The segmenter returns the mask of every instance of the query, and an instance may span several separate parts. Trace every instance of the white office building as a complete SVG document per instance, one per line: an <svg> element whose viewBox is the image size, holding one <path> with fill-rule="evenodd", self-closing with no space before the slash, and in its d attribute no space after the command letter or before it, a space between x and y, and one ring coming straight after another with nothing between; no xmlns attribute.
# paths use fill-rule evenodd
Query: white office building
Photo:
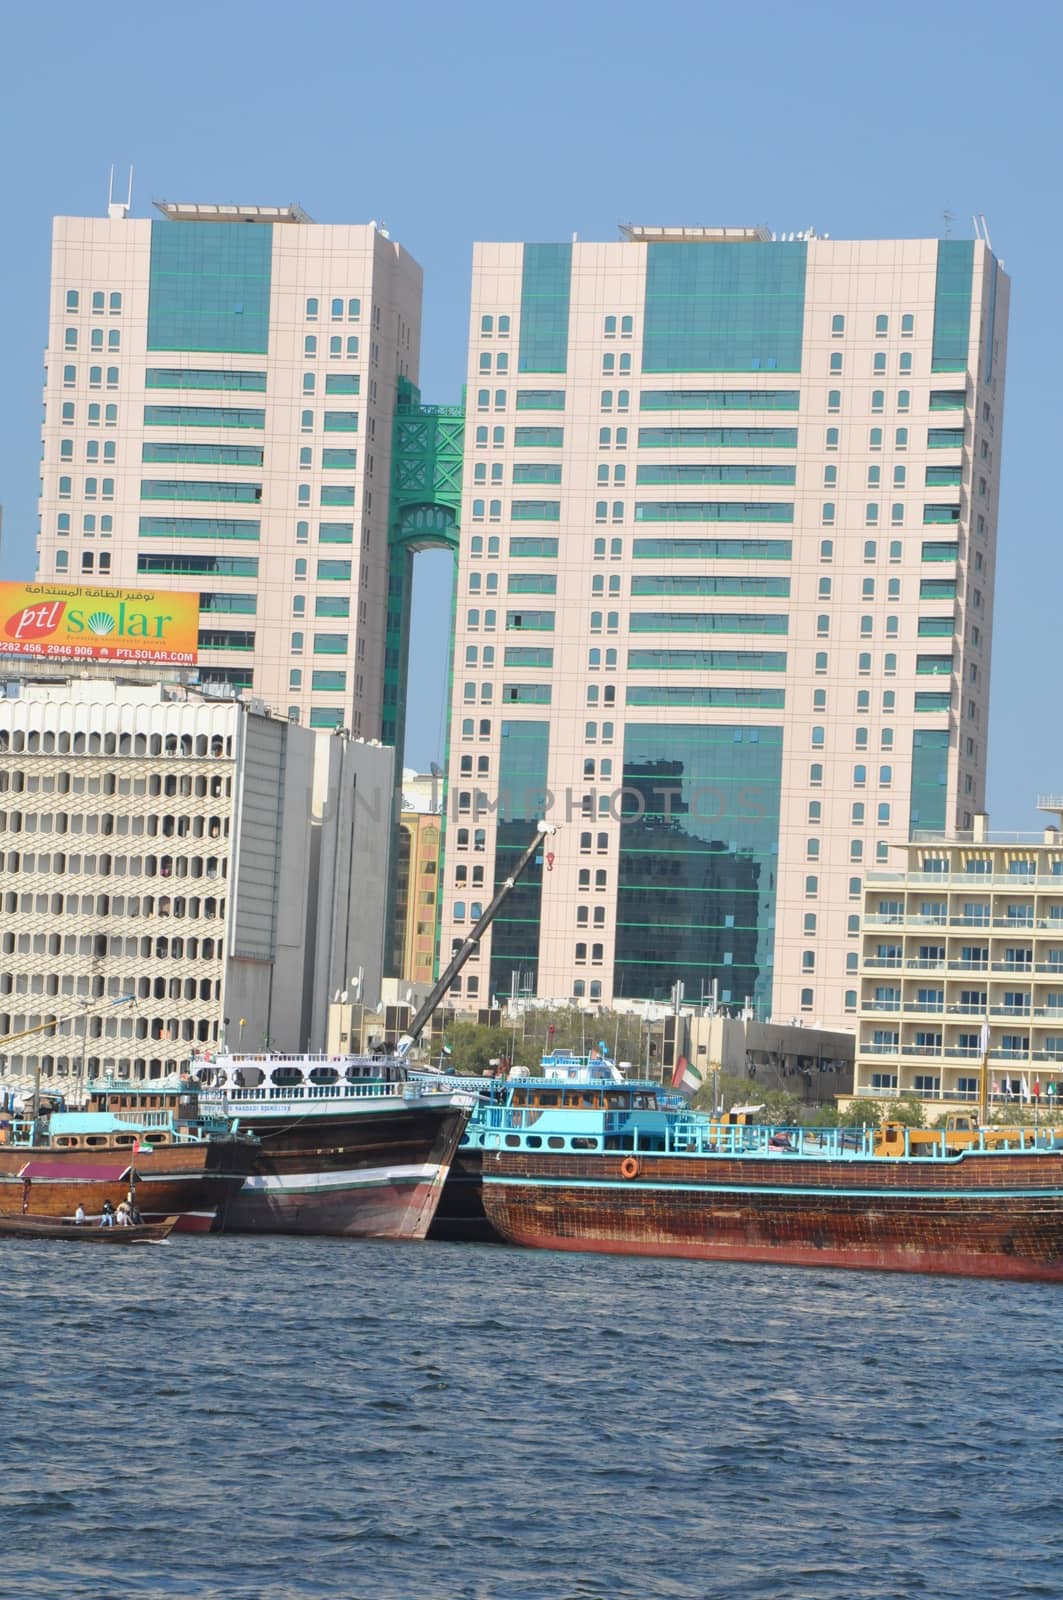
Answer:
<svg viewBox="0 0 1063 1600"><path fill-rule="evenodd" d="M120 1072L147 1080L175 1070L197 1049L237 1046L288 1050L324 1047L328 1001L354 979L369 1003L379 998L385 931L385 883L393 782L392 751L338 735L317 734L269 714L261 703L212 700L180 687L72 677L8 682L0 707L0 1072L6 1080L28 1078L36 1069L60 1086L92 1072Z"/></svg>

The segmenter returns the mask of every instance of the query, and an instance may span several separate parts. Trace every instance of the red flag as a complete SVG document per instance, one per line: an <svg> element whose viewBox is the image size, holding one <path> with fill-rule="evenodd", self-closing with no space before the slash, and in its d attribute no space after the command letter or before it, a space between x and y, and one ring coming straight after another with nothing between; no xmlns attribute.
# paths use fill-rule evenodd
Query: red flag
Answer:
<svg viewBox="0 0 1063 1600"><path fill-rule="evenodd" d="M1038 1099L1040 1095L1040 1084L1038 1079L1035 1079L1032 1088L1032 1092L1035 1099Z"/></svg>
<svg viewBox="0 0 1063 1600"><path fill-rule="evenodd" d="M138 1137L135 1137L132 1149L132 1154L136 1155L140 1153L141 1147L140 1142Z"/></svg>

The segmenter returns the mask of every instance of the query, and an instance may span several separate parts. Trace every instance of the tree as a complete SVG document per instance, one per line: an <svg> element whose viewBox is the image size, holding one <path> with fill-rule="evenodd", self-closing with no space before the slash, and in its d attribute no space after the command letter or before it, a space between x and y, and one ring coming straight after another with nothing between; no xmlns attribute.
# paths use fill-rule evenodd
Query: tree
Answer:
<svg viewBox="0 0 1063 1600"><path fill-rule="evenodd" d="M875 1100L859 1098L854 1100L838 1114L838 1126L845 1127L878 1126L884 1119L884 1112L882 1104Z"/></svg>
<svg viewBox="0 0 1063 1600"><path fill-rule="evenodd" d="M446 1031L446 1041L452 1053L447 1063L448 1070L478 1076L486 1075L491 1069L492 1060L501 1061L507 1054L510 1047L510 1039L506 1031L471 1022L459 1021L450 1024Z"/></svg>
<svg viewBox="0 0 1063 1600"><path fill-rule="evenodd" d="M905 1092L889 1109L888 1120L913 1128L926 1128L926 1108L924 1102L917 1096L910 1092Z"/></svg>

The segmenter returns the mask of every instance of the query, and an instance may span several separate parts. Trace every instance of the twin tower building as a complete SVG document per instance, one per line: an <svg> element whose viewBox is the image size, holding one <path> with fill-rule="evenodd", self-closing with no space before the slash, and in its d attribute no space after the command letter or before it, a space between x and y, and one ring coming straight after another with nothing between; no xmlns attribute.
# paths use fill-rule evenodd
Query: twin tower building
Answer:
<svg viewBox="0 0 1063 1600"><path fill-rule="evenodd" d="M476 245L462 404L422 405L418 386L422 275L417 262L378 225L316 225L298 208L163 204L155 220L57 218L54 234L37 578L43 581L198 593L200 683L250 695L293 724L402 744L412 567L418 550L437 544L456 552L454 594L439 593L440 636L451 628L445 831L436 915L442 955L466 932L545 814L560 826L547 854L510 898L455 987L454 1003L473 1008L514 993L598 1003L703 998L837 1027L854 1025L862 879L912 836L969 828L983 804L1009 284L986 238L848 241L750 228L624 227L617 241Z"/></svg>

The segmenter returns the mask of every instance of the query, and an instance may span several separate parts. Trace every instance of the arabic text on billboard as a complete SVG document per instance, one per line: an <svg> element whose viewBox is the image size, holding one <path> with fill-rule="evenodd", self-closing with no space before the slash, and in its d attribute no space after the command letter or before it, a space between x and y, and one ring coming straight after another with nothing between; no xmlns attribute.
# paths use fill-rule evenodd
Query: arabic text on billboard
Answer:
<svg viewBox="0 0 1063 1600"><path fill-rule="evenodd" d="M57 584L0 582L0 654L60 660L86 659L100 662L193 665L197 661L199 593L113 588L95 588Z"/></svg>

